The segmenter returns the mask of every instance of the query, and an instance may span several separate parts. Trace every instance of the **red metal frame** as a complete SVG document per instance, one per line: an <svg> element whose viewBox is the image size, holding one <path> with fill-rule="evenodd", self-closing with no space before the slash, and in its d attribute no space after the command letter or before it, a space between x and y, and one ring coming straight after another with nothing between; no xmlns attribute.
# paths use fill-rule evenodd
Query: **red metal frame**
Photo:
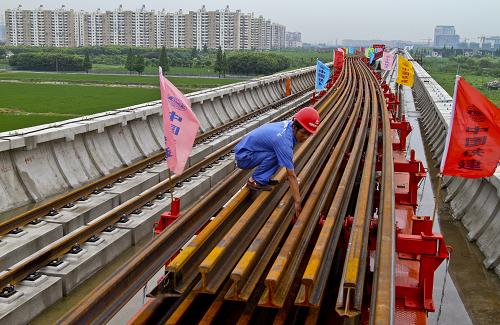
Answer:
<svg viewBox="0 0 500 325"><path fill-rule="evenodd" d="M411 125L406 119L405 115L402 115L402 120L399 122L395 121L391 121L391 129L394 129L399 131L399 143L393 143L393 150L405 151L406 149L406 144L407 136L411 133L412 129Z"/></svg>
<svg viewBox="0 0 500 325"><path fill-rule="evenodd" d="M171 210L167 212L164 212L160 217L159 221L155 223L154 227L154 231L155 235L159 234L179 217L180 209L180 199L178 198L173 198L172 202L171 203Z"/></svg>
<svg viewBox="0 0 500 325"><path fill-rule="evenodd" d="M409 178L408 191L401 193L395 192L395 202L405 205L411 205L416 208L417 204L417 195L418 187L420 182L426 175L425 169L423 163L419 160L415 160L415 151L412 149L410 153L410 160L403 162L394 162L394 173L409 173Z"/></svg>
<svg viewBox="0 0 500 325"><path fill-rule="evenodd" d="M412 234L402 234L400 229L397 230L396 249L400 259L420 260L418 286L405 285L401 284L396 286L396 298L403 298L405 303L405 307L412 309L424 309L429 312L435 311L435 306L432 298L434 279L434 273L438 266L449 256L448 249L441 234L432 232L432 221L430 217L414 217L412 225Z"/></svg>

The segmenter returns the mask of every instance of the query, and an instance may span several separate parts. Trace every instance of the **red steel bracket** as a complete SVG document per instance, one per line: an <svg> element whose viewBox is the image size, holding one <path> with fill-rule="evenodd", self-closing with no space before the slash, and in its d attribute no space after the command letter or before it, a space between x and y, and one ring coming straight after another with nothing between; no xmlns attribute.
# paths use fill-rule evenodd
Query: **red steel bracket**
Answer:
<svg viewBox="0 0 500 325"><path fill-rule="evenodd" d="M393 150L397 150L402 151L406 150L407 136L411 133L412 129L410 122L406 121L405 115L402 115L402 119L401 122L393 121L390 123L391 129L398 130L399 132L399 143L393 143Z"/></svg>
<svg viewBox="0 0 500 325"><path fill-rule="evenodd" d="M159 221L155 223L154 230L155 235L159 234L179 217L180 207L180 199L178 198L173 198L171 205L171 210L168 212L164 212L160 217Z"/></svg>
<svg viewBox="0 0 500 325"><path fill-rule="evenodd" d="M400 258L415 260L419 261L419 278L417 286L407 285L396 285L396 298L404 298L406 308L423 308L430 312L435 311L435 306L432 298L434 278L434 272L444 259L448 258L449 254L442 234L432 232L432 221L430 217L414 217L413 223L412 234L402 234L397 229L396 252L400 254Z"/></svg>
<svg viewBox="0 0 500 325"><path fill-rule="evenodd" d="M410 153L410 160L403 162L394 162L394 172L400 172L409 174L409 187L407 193L395 193L395 201L399 203L399 204L417 206L417 196L418 186L421 180L426 176L426 172L423 163L419 160L415 160L415 151L412 149Z"/></svg>

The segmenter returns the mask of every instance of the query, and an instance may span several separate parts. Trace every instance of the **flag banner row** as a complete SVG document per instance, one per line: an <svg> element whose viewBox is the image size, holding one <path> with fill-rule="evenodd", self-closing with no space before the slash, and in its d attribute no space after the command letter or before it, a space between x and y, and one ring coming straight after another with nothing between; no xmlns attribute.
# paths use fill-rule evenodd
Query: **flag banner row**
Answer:
<svg viewBox="0 0 500 325"><path fill-rule="evenodd" d="M317 60L316 73L315 88L316 92L318 92L325 89L327 83L330 76L330 70L328 66L318 59Z"/></svg>
<svg viewBox="0 0 500 325"><path fill-rule="evenodd" d="M189 99L184 96L168 79L163 76L162 68L159 67L160 88L162 107L163 119L163 127L165 142L165 151L168 168L176 174L181 174L183 171L189 156L192 150L192 147L199 129L199 122L196 116L192 111Z"/></svg>
<svg viewBox="0 0 500 325"><path fill-rule="evenodd" d="M457 75L453 100L452 115L440 167L441 175L475 178L487 177L493 175L500 159L500 109L461 77Z"/></svg>
<svg viewBox="0 0 500 325"><path fill-rule="evenodd" d="M397 64L398 68L398 72L397 76L396 83L410 87L412 87L414 82L414 73L413 64L408 60L399 54Z"/></svg>
<svg viewBox="0 0 500 325"><path fill-rule="evenodd" d="M354 55L360 54L363 53L368 58L370 57L370 53L372 53L376 54L383 51L383 49L381 48L375 48L371 47L363 48L365 47L357 48L351 47L348 47L344 48L338 48L337 50L341 49L345 54Z"/></svg>

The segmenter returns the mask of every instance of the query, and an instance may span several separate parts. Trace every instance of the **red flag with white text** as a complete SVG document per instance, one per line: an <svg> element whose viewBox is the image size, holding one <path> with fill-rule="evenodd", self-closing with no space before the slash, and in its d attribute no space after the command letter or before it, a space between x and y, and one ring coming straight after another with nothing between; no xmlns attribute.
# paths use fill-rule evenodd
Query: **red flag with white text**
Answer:
<svg viewBox="0 0 500 325"><path fill-rule="evenodd" d="M189 100L167 79L163 75L161 66L159 68L160 88L162 105L163 119L163 127L166 146L165 149L168 168L176 174L181 174L184 168L192 149L193 144L199 129L199 123L195 115L191 109Z"/></svg>
<svg viewBox="0 0 500 325"><path fill-rule="evenodd" d="M487 177L493 175L500 159L500 109L461 77L457 75L453 103L452 115L446 141L446 144L441 163L441 175L475 178Z"/></svg>

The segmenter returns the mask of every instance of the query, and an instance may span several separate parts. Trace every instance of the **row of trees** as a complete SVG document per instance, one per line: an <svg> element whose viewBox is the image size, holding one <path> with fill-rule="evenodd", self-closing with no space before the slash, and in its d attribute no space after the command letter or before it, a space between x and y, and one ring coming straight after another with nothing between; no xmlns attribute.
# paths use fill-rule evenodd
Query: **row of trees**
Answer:
<svg viewBox="0 0 500 325"><path fill-rule="evenodd" d="M79 55L69 54L39 53L33 52L35 53L21 53L13 55L9 59L8 64L16 69L23 70L48 71L84 71L88 72L92 67L92 63L90 59L90 56L87 52L84 57Z"/></svg>
<svg viewBox="0 0 500 325"><path fill-rule="evenodd" d="M238 53L229 57L227 61L228 71L234 74L270 74L287 69L291 66L288 58L282 55L266 53L244 53Z"/></svg>
<svg viewBox="0 0 500 325"><path fill-rule="evenodd" d="M134 55L131 49L130 48L125 64L125 68L130 72L134 71L136 72L140 75L144 72L145 66L145 61L144 56L140 55Z"/></svg>
<svg viewBox="0 0 500 325"><path fill-rule="evenodd" d="M215 51L206 49L199 51L194 48L189 50L183 49L168 49L164 47L159 50L135 48L127 48L127 54L123 55L124 49L120 47L107 47L103 49L89 46L85 52L81 49L61 48L27 48L27 52L19 52L17 47L15 55L9 60L11 66L17 69L48 71L84 71L89 72L93 64L116 65L124 66L127 71L142 74L147 66L156 67L161 66L164 72L168 72L173 67L187 67L211 69L221 77L228 73L237 74L248 74L252 75L272 73L289 68L291 64L291 60L281 54L270 52L224 51L220 48ZM297 58L304 57L298 53Z"/></svg>

